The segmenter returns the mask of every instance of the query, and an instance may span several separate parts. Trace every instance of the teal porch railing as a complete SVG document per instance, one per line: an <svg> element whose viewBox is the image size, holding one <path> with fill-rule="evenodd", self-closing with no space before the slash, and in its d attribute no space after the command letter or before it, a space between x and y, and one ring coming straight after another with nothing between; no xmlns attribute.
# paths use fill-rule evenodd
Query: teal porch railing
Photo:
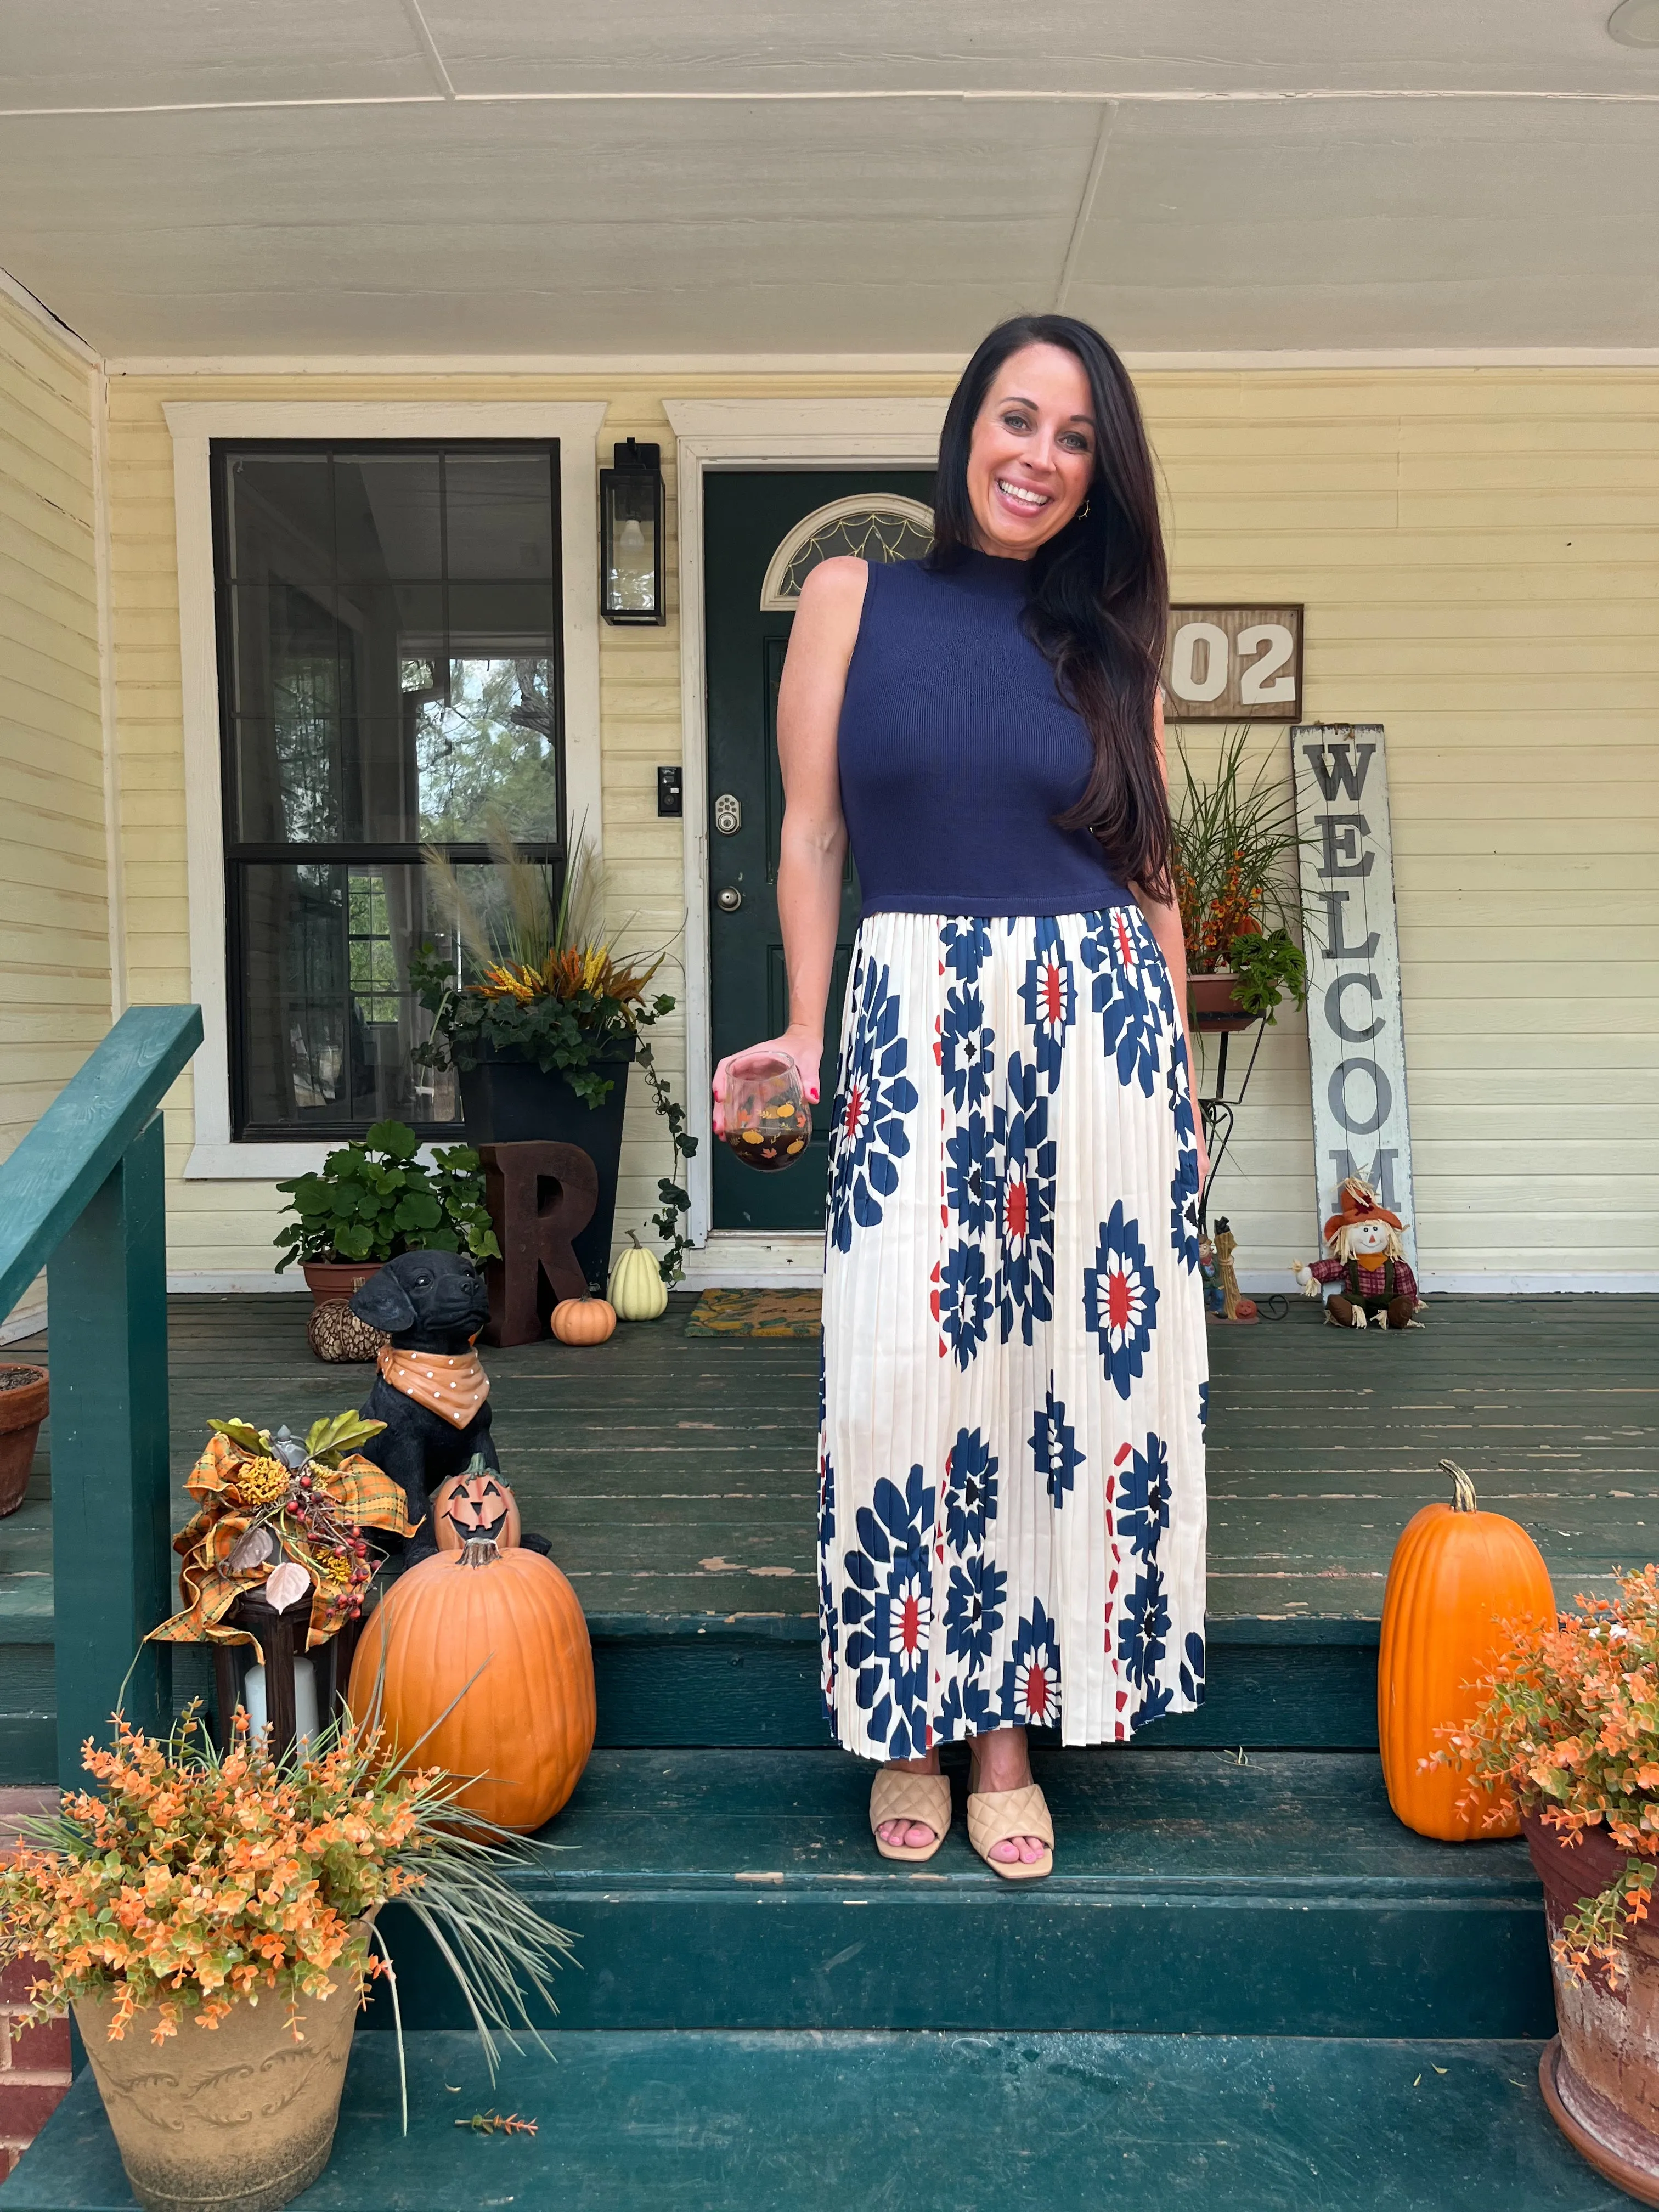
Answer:
<svg viewBox="0 0 1659 2212"><path fill-rule="evenodd" d="M11 1311L44 1265L47 1268L50 1336L52 1549L58 1765L60 1782L71 1787L82 1778L81 1747L88 1735L105 1738L118 1689L146 1633L172 1609L162 1097L203 1041L199 1008L156 1006L130 1008L0 1169L0 1319ZM144 1645L124 1700L128 1717L149 1729L171 1717L171 1647Z"/></svg>

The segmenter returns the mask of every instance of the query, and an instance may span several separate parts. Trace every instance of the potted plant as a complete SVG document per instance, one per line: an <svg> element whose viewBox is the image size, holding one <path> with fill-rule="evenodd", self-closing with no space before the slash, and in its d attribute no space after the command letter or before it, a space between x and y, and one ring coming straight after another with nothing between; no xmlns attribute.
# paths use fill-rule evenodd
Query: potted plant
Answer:
<svg viewBox="0 0 1659 2212"><path fill-rule="evenodd" d="M498 823L489 836L494 861L487 896L479 900L441 855L424 856L446 907L455 917L455 945L447 956L428 942L410 962L410 981L434 1017L429 1038L414 1056L422 1065L458 1071L468 1137L475 1142L553 1140L577 1145L590 1156L599 1175L599 1198L592 1220L573 1242L588 1282L603 1285L608 1274L629 1064L649 1053L640 1033L673 1009L672 997L647 994L662 955L634 963L600 935L601 884L585 841L579 837L556 895L546 869L520 854ZM653 1066L649 1070L657 1110L665 1111Z"/></svg>
<svg viewBox="0 0 1659 2212"><path fill-rule="evenodd" d="M375 1124L366 1135L329 1153L321 1171L283 1181L276 1188L288 1194L289 1219L274 1241L283 1252L276 1272L298 1261L317 1304L349 1297L386 1261L411 1248L466 1252L476 1260L501 1256L484 1201L483 1179L477 1152L463 1145L434 1151L430 1168L419 1160L420 1140L405 1124L390 1120Z"/></svg>
<svg viewBox="0 0 1659 2212"><path fill-rule="evenodd" d="M356 2015L369 1983L384 1972L395 1998L397 1979L375 1916L394 1898L416 1915L458 1975L494 2066L492 2031L533 2030L526 1992L550 2007L552 1972L570 1955L571 1938L543 1921L506 1876L526 1850L456 1808L457 1782L390 1757L378 1734L343 1722L303 1753L278 1759L240 1711L222 1753L208 1741L191 1707L161 1741L118 1722L112 1747L85 1753L94 1790L64 1794L55 1818L28 1821L16 1853L0 1867L0 1960L26 1958L39 1967L29 2017L40 2021L73 2009L136 2198L149 2212L212 2203L221 2212L275 2212L310 2185L329 2157Z"/></svg>
<svg viewBox="0 0 1659 2212"><path fill-rule="evenodd" d="M49 1396L48 1370L38 1364L0 1362L0 1517L13 1513L21 1506L26 1494L40 1426L47 1413Z"/></svg>
<svg viewBox="0 0 1659 2212"><path fill-rule="evenodd" d="M1590 2164L1642 2202L1659 2205L1659 1936L1647 1921L1659 1863L1659 1566L1621 1577L1617 1600L1581 1598L1550 1626L1514 1633L1492 1672L1480 1683L1483 1702L1469 1723L1443 1730L1448 1745L1436 1758L1472 1773L1475 1790L1513 1788L1534 1865L1543 1885L1559 2032L1540 2060L1540 2086L1557 2124Z"/></svg>
<svg viewBox="0 0 1659 2212"><path fill-rule="evenodd" d="M1262 1019L1272 1021L1285 994L1304 1006L1308 989L1307 963L1289 927L1296 905L1292 867L1300 846L1291 791L1268 777L1268 762L1262 758L1247 784L1244 773L1248 731L1236 730L1224 738L1214 777L1200 783L1182 746L1182 787L1172 823L1174 883L1182 917L1188 976L1188 1025L1201 1031L1237 1030Z"/></svg>

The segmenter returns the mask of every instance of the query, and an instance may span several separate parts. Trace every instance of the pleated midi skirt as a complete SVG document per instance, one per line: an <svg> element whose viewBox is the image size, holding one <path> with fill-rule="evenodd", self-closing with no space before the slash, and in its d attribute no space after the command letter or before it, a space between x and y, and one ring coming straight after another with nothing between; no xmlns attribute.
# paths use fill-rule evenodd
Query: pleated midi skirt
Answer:
<svg viewBox="0 0 1659 2212"><path fill-rule="evenodd" d="M1123 1740L1152 1717L1193 1709L1204 1696L1206 1355L1199 1263L1195 1127L1182 1030L1167 966L1138 908L1007 920L884 914L861 925L847 992L831 1148L825 1270L819 1512L820 1612L825 1705L841 1745L869 1759L904 1758L1006 1724L1055 1725L1067 1745Z"/></svg>

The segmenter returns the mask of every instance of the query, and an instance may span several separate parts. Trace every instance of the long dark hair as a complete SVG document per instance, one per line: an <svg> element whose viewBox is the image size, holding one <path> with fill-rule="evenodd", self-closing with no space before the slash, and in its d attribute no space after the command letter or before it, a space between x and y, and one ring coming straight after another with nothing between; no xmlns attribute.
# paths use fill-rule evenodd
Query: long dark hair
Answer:
<svg viewBox="0 0 1659 2212"><path fill-rule="evenodd" d="M1154 737L1154 702L1168 628L1168 584L1152 456L1134 389L1121 361L1098 331L1066 315L1037 314L1006 320L981 342L950 401L940 442L932 565L948 570L977 544L966 477L973 431L994 376L1011 355L1036 343L1060 348L1077 357L1087 377L1097 432L1094 475L1084 510L1033 556L1024 625L1053 667L1060 696L1083 719L1093 743L1092 772L1074 804L1054 819L1062 830L1090 829L1120 876L1158 900L1171 897L1170 808Z"/></svg>

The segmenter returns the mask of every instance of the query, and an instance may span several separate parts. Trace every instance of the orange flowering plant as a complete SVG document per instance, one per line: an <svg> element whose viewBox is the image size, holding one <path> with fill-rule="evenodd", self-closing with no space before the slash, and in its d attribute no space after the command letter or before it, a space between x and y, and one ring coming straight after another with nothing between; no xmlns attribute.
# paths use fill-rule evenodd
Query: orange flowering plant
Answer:
<svg viewBox="0 0 1659 2212"><path fill-rule="evenodd" d="M1446 1744L1433 1762L1472 1771L1471 1793L1500 1778L1510 1784L1524 1811L1574 1840L1597 1826L1627 1856L1625 1868L1598 1895L1585 1899L1566 1919L1555 1954L1560 1964L1580 1976L1595 1961L1618 1974L1620 1936L1647 1918L1659 1857L1659 1565L1621 1576L1618 1599L1578 1597L1577 1613L1562 1613L1553 1628L1516 1634L1480 1686L1485 1702L1468 1725L1444 1728Z"/></svg>
<svg viewBox="0 0 1659 2212"><path fill-rule="evenodd" d="M1305 959L1290 931L1297 909L1296 878L1300 846L1291 792L1267 757L1261 757L1247 781L1245 756L1250 732L1247 727L1230 732L1222 742L1213 774L1206 781L1195 774L1183 742L1179 746L1180 787L1172 787L1172 878L1182 917L1188 971L1195 976L1230 971L1242 978L1236 996L1246 1010L1271 1018L1287 990L1301 1006L1308 990Z"/></svg>
<svg viewBox="0 0 1659 2212"><path fill-rule="evenodd" d="M397 1980L374 1915L398 1899L422 1921L453 1966L493 2063L492 2029L532 2028L519 1974L551 2010L549 1975L570 1953L571 1938L535 1916L503 1875L523 1847L455 1808L459 1780L385 1756L379 1733L344 1720L304 1748L278 1759L239 1709L226 1750L216 1749L191 1706L161 1741L117 1719L112 1747L85 1747L83 1762L97 1789L64 1794L56 1817L28 1823L25 1839L0 1867L0 1960L26 1956L45 1970L31 1990L33 2019L55 2016L79 1996L115 1996L111 2039L143 2014L157 2045L176 2033L186 2008L199 2026L215 2029L237 2002L283 2004L295 2041L303 2041L304 2001L326 1999L342 1979L361 1994L382 1972Z"/></svg>

